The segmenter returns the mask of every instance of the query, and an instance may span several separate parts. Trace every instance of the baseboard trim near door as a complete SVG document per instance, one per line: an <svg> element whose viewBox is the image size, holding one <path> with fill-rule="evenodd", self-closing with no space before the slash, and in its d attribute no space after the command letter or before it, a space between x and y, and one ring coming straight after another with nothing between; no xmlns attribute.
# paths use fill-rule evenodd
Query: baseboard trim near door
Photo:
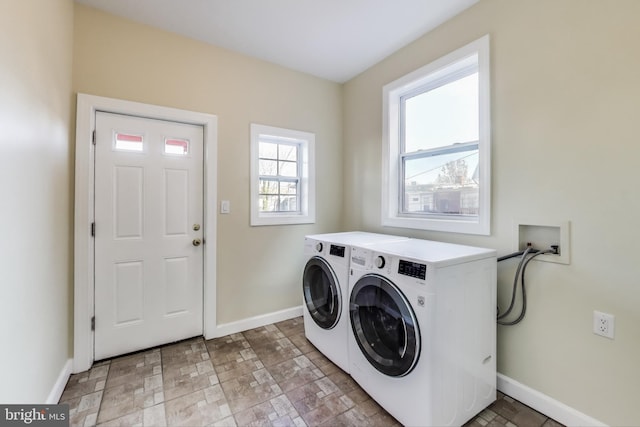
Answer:
<svg viewBox="0 0 640 427"><path fill-rule="evenodd" d="M529 387L513 379L502 374L497 373L497 389L503 393L521 402L555 420L567 426L588 426L607 427L605 424L555 399Z"/></svg>
<svg viewBox="0 0 640 427"><path fill-rule="evenodd" d="M46 400L45 404L58 404L59 401L63 393L72 372L73 360L69 358L65 363L55 383Z"/></svg>
<svg viewBox="0 0 640 427"><path fill-rule="evenodd" d="M301 316L303 315L302 306L298 306L271 313L261 315L237 321L217 325L213 336L204 338L209 339L228 335L275 323Z"/></svg>

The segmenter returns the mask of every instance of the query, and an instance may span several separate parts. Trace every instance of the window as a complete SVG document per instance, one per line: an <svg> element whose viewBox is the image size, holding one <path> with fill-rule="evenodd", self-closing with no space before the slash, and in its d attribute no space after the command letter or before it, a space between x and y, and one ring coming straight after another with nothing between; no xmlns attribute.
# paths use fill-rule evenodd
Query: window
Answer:
<svg viewBox="0 0 640 427"><path fill-rule="evenodd" d="M114 144L115 150L128 151L139 152L143 152L143 136L139 135L120 133L115 133Z"/></svg>
<svg viewBox="0 0 640 427"><path fill-rule="evenodd" d="M165 143L164 152L165 154L178 155L185 156L189 154L189 140L172 138L165 138Z"/></svg>
<svg viewBox="0 0 640 427"><path fill-rule="evenodd" d="M315 134L255 124L251 124L251 226L310 223L315 223L315 197L314 152Z"/></svg>
<svg viewBox="0 0 640 427"><path fill-rule="evenodd" d="M384 107L384 127L382 224L387 226L488 235L490 231L490 118L489 86L489 36L477 40L383 87Z"/></svg>

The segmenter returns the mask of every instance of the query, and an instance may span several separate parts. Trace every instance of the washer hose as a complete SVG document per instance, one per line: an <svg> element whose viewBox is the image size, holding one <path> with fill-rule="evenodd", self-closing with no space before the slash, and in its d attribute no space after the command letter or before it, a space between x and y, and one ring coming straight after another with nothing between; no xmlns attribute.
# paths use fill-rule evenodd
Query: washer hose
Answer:
<svg viewBox="0 0 640 427"><path fill-rule="evenodd" d="M526 298L525 281L525 273L527 265L537 256L550 253L558 253L556 248L543 251L536 251L529 247L527 249L521 252L517 252L500 258L497 260L500 261L522 255L515 274L511 300L509 306L505 312L501 314L498 311L497 320L498 325L510 326L520 323L525 316L527 302ZM510 314L514 306L517 292L517 287L518 279L520 279L522 292L522 307L520 315L515 320L509 321L503 320L506 316ZM530 254L533 254L528 258L526 256Z"/></svg>

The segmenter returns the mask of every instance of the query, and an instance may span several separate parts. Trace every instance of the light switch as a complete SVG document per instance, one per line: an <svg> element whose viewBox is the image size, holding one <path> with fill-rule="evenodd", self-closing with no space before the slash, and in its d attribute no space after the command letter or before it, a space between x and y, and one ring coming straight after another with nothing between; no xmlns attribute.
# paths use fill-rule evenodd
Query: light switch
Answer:
<svg viewBox="0 0 640 427"><path fill-rule="evenodd" d="M230 212L230 201L228 200L222 200L220 204L220 213L223 214L229 214Z"/></svg>

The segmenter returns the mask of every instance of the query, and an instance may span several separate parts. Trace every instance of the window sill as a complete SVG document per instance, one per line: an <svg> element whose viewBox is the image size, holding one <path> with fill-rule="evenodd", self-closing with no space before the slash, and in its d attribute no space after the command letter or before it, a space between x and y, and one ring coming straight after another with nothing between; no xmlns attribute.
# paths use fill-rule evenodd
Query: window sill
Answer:
<svg viewBox="0 0 640 427"><path fill-rule="evenodd" d="M251 222L250 226L282 225L309 224L315 223L315 217L308 215L303 215L295 214L291 215L285 214L275 214L269 215L261 214L263 215L253 216L252 214Z"/></svg>
<svg viewBox="0 0 640 427"><path fill-rule="evenodd" d="M395 216L390 216L382 219L382 226L423 230L450 232L465 234L486 235L490 235L490 227L488 223L483 223L478 220L466 219L427 218Z"/></svg>

